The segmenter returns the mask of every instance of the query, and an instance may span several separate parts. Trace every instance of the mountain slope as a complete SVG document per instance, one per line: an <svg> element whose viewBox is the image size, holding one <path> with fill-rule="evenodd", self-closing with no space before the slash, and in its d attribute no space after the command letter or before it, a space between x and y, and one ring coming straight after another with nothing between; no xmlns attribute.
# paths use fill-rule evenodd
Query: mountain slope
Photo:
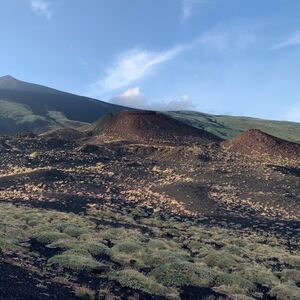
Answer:
<svg viewBox="0 0 300 300"><path fill-rule="evenodd" d="M41 132L51 128L66 127L78 127L95 121L104 114L121 111L129 108L127 108L93 99L64 92L59 91L54 89L21 81L9 76L0 77L0 134L12 133L29 130L36 132Z"/></svg>
<svg viewBox="0 0 300 300"><path fill-rule="evenodd" d="M24 82L9 76L0 77L0 134L8 134L29 131L40 133L51 129L68 127L75 128L94 122L106 114L119 112L132 109L112 104L86 97L76 95L60 91L40 85ZM277 137L295 142L300 142L300 123L287 122L281 121L273 121L244 117L239 117L220 115L213 115L196 112L179 111L166 113L172 117L187 124L214 134L223 139L230 139L244 131L250 128L255 128Z"/></svg>
<svg viewBox="0 0 300 300"><path fill-rule="evenodd" d="M197 128L203 129L216 135L224 139L230 139L250 128L254 128L259 129L267 133L283 139L295 142L300 142L300 123L293 122L265 120L256 118L219 115L214 115L190 111L179 111L177 112L168 112L167 114L172 117Z"/></svg>

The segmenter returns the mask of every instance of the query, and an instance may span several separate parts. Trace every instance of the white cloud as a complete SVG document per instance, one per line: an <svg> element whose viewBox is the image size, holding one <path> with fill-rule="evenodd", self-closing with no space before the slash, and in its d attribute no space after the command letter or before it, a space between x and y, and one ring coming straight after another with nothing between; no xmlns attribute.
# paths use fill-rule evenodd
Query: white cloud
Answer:
<svg viewBox="0 0 300 300"><path fill-rule="evenodd" d="M154 52L143 49L134 48L121 54L111 66L107 68L106 75L104 78L97 81L90 86L91 95L98 95L101 93L121 88L129 85L135 82L151 73L155 68L164 63L173 59L186 49L184 46L178 46L168 50L159 52Z"/></svg>
<svg viewBox="0 0 300 300"><path fill-rule="evenodd" d="M31 8L32 6L33 11L40 15L44 16L49 19L50 19L52 15L51 4L49 1L45 0L30 0Z"/></svg>
<svg viewBox="0 0 300 300"><path fill-rule="evenodd" d="M191 110L195 108L195 106L188 95L184 94L178 99L163 101L157 102L159 101L149 101L143 94L140 87L135 87L127 90L120 95L109 100L110 103L116 104L129 107L140 109L150 110L167 111L174 110L172 111L179 110Z"/></svg>
<svg viewBox="0 0 300 300"><path fill-rule="evenodd" d="M120 95L109 100L110 103L116 104L129 107L141 109L148 109L148 105L147 100L142 93L140 87L135 87L127 90Z"/></svg>
<svg viewBox="0 0 300 300"><path fill-rule="evenodd" d="M283 116L283 119L288 121L299 122L300 122L300 103L290 106L286 107L285 112Z"/></svg>
<svg viewBox="0 0 300 300"><path fill-rule="evenodd" d="M297 33L281 42L272 47L273 50L280 49L287 47L295 46L300 45L300 32Z"/></svg>
<svg viewBox="0 0 300 300"><path fill-rule="evenodd" d="M253 23L246 20L241 20L229 23L225 25L219 25L202 33L197 40L197 43L202 46L203 49L212 50L216 50L220 52L230 51L234 50L236 51L240 51L245 49L256 41L258 37L257 34L257 30L261 25L257 23Z"/></svg>
<svg viewBox="0 0 300 300"><path fill-rule="evenodd" d="M227 51L242 51L257 40L257 30L260 24L240 20L240 21L218 26L202 33L197 39L185 44L180 44L164 51L153 51L145 49L135 48L120 54L115 60L106 70L106 76L97 80L88 86L86 94L92 97L98 97L107 94L111 91L127 87L140 81L154 71L163 64L176 58L181 54L189 50L206 50L209 55L213 51L223 55Z"/></svg>
<svg viewBox="0 0 300 300"><path fill-rule="evenodd" d="M132 97L137 97L141 95L141 91L140 87L136 87L131 89L130 89L121 94L121 97L127 97L125 98Z"/></svg>
<svg viewBox="0 0 300 300"><path fill-rule="evenodd" d="M194 10L195 10L196 6L200 4L205 3L205 1L203 0L182 0L182 8L181 17L181 21L184 22L189 19L192 15Z"/></svg>
<svg viewBox="0 0 300 300"><path fill-rule="evenodd" d="M156 110L165 111L169 111L188 110L192 110L196 108L196 106L192 101L188 95L184 94L182 96L177 99L174 99L169 101L165 101L158 103L153 103L153 107L154 106Z"/></svg>

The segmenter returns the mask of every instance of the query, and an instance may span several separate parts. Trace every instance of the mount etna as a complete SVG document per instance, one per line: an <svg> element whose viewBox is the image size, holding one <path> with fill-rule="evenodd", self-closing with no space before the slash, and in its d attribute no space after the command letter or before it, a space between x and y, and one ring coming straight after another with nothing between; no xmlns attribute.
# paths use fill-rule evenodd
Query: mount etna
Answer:
<svg viewBox="0 0 300 300"><path fill-rule="evenodd" d="M18 80L9 75L0 78L0 134L7 134L31 131L35 133L41 133L51 129L60 128L77 128L94 122L106 114L132 110L132 109L90 98L59 91L51 88ZM189 125L209 132L223 139L230 139L242 132L250 128L255 128L283 139L299 142L300 131L300 127L299 123L292 122L264 120L255 118L213 115L189 111L180 111L176 112L164 112L170 116Z"/></svg>
<svg viewBox="0 0 300 300"><path fill-rule="evenodd" d="M132 299L183 299L300 300L300 254L299 250L300 222L300 124L237 117L215 116L193 112L159 112L135 110L27 83L5 76L0 79L0 213L0 299L14 300L49 299Z"/></svg>

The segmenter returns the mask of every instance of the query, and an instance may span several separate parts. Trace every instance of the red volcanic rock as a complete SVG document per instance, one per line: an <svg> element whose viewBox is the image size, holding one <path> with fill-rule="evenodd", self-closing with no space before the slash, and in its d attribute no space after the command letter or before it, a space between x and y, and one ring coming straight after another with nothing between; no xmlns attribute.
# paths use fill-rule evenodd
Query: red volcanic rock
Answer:
<svg viewBox="0 0 300 300"><path fill-rule="evenodd" d="M146 143L179 144L192 142L201 143L221 142L220 138L206 131L198 129L171 118L161 113L153 112L129 111L131 112L122 112L105 116L90 126L87 131L91 132L93 136L92 140L119 140Z"/></svg>
<svg viewBox="0 0 300 300"><path fill-rule="evenodd" d="M286 159L300 160L300 144L295 143L284 140L268 134L257 129L249 129L237 136L231 140L223 142L222 144L224 147L234 151L249 155L254 154L258 154L270 157L280 157Z"/></svg>

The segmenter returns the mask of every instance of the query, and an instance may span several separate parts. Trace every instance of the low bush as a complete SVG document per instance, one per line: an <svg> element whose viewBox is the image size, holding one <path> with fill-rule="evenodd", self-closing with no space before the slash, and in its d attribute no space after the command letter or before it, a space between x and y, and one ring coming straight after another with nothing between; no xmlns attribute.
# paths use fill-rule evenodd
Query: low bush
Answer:
<svg viewBox="0 0 300 300"><path fill-rule="evenodd" d="M70 225L71 226L67 226L63 231L63 232L72 237L78 237L82 234L86 232L87 231L83 229L76 226Z"/></svg>
<svg viewBox="0 0 300 300"><path fill-rule="evenodd" d="M152 276L159 282L164 285L181 287L184 286L190 286L209 287L213 285L214 280L215 276L215 272L211 269L204 266L197 265L189 262L183 261L176 262L159 266L150 272L150 276Z"/></svg>
<svg viewBox="0 0 300 300"><path fill-rule="evenodd" d="M246 256L248 254L246 250L244 250L246 249L237 245L226 245L222 250L227 252L233 255L242 256Z"/></svg>
<svg viewBox="0 0 300 300"><path fill-rule="evenodd" d="M246 295L246 294L255 290L255 284L254 284L250 281L242 277L240 274L236 273L231 273L219 272L215 278L215 283L214 281L215 286L221 288L222 291L227 292L234 294L239 294Z"/></svg>
<svg viewBox="0 0 300 300"><path fill-rule="evenodd" d="M8 240L10 239L0 238L0 250L5 252L6 251L13 251L19 249L20 247L14 243L15 242Z"/></svg>
<svg viewBox="0 0 300 300"><path fill-rule="evenodd" d="M60 239L48 245L49 248L58 248L66 250L74 249L80 247L81 243L81 242L75 239L68 238L66 239Z"/></svg>
<svg viewBox="0 0 300 300"><path fill-rule="evenodd" d="M114 242L115 242L126 239L139 240L140 237L142 237L141 233L137 230L128 229L122 228L108 228L110 229L103 230L101 233L101 239L104 240L108 240Z"/></svg>
<svg viewBox="0 0 300 300"><path fill-rule="evenodd" d="M241 260L236 256L224 251L212 251L206 256L201 260L206 263L209 267L217 267L223 270L226 269L231 269L236 267Z"/></svg>
<svg viewBox="0 0 300 300"><path fill-rule="evenodd" d="M278 278L269 270L263 267L256 265L252 266L247 266L245 267L241 266L242 270L238 273L242 277L246 279L255 284L261 285L269 288L270 289L279 282Z"/></svg>
<svg viewBox="0 0 300 300"><path fill-rule="evenodd" d="M62 239L68 239L71 237L65 233L58 232L54 231L45 231L40 233L39 233L35 236L37 241L44 244L49 244Z"/></svg>
<svg viewBox="0 0 300 300"><path fill-rule="evenodd" d="M103 244L98 242L87 242L80 246L83 248L87 250L91 255L96 256L106 255L110 255L111 250L110 249L110 248Z"/></svg>
<svg viewBox="0 0 300 300"><path fill-rule="evenodd" d="M160 239L151 239L148 243L147 245L150 250L150 251L155 250L165 250L169 248L169 245L164 241Z"/></svg>
<svg viewBox="0 0 300 300"><path fill-rule="evenodd" d="M270 293L272 297L276 297L277 300L299 300L300 298L300 289L296 286L291 284L283 285L285 284L281 284L276 286L271 290L271 293Z"/></svg>
<svg viewBox="0 0 300 300"><path fill-rule="evenodd" d="M154 295L158 295L167 296L174 299L178 297L177 293L173 290L168 289L157 282L153 279L148 277L137 271L130 269L126 269L121 271L117 271L109 273L109 279L118 282L121 286L130 288L136 290L142 291Z"/></svg>
<svg viewBox="0 0 300 300"><path fill-rule="evenodd" d="M184 253L180 252L176 252L175 250L158 250L158 251L151 253L145 254L143 258L143 261L147 266L151 267L155 267L159 266L163 264L173 263L179 261L186 261L190 258Z"/></svg>
<svg viewBox="0 0 300 300"><path fill-rule="evenodd" d="M289 281L297 285L300 285L300 271L292 269L285 269L287 270L283 270L280 275L281 275L281 280L285 282L287 282Z"/></svg>
<svg viewBox="0 0 300 300"><path fill-rule="evenodd" d="M76 287L74 291L75 296L77 296L79 298L86 300L91 300L95 299L95 292L89 288L85 287Z"/></svg>
<svg viewBox="0 0 300 300"><path fill-rule="evenodd" d="M111 257L113 261L120 263L125 266L132 265L134 263L135 267L139 268L144 266L144 264L142 260L145 254L145 249L141 243L133 241L123 241L125 242L120 242L113 246L110 252L109 252Z"/></svg>
<svg viewBox="0 0 300 300"><path fill-rule="evenodd" d="M86 252L67 251L60 255L57 255L49 259L48 262L51 264L57 264L62 267L68 269L70 269L76 271L86 271L96 269L102 267L103 265L94 259Z"/></svg>
<svg viewBox="0 0 300 300"><path fill-rule="evenodd" d="M144 248L142 244L135 241L128 240L116 244L112 249L112 251L117 252L119 252L127 254L131 254L140 252L144 250Z"/></svg>
<svg viewBox="0 0 300 300"><path fill-rule="evenodd" d="M290 256L286 256L282 259L284 263L285 263L292 267L296 268L300 268L300 255L288 255Z"/></svg>

